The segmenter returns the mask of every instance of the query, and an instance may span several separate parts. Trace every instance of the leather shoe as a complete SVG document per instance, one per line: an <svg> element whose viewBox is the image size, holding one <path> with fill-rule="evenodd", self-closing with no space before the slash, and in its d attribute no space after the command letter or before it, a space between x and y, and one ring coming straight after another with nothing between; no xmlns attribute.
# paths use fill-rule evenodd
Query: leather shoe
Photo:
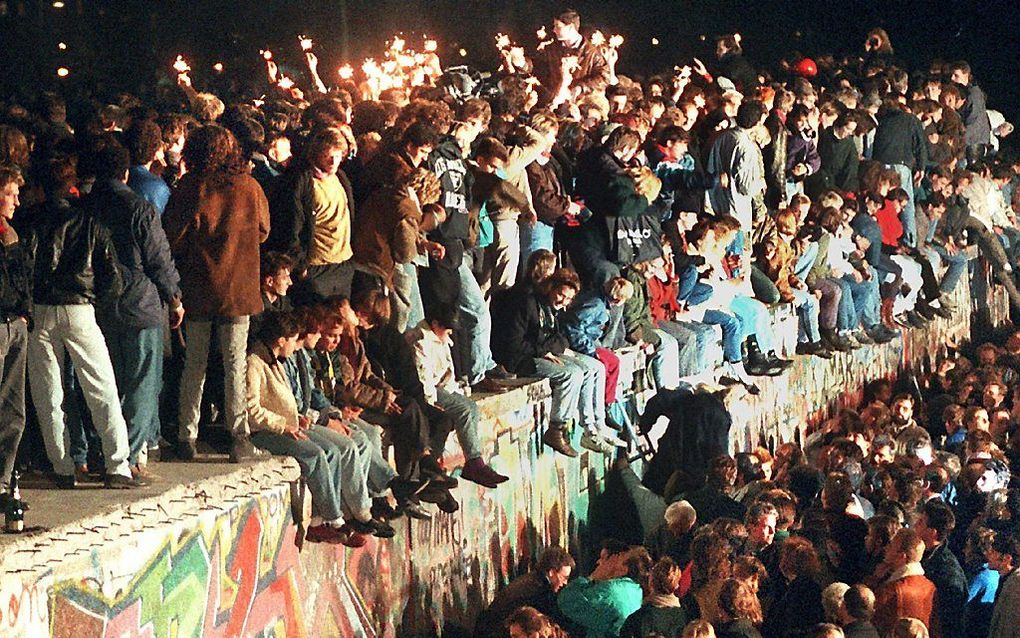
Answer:
<svg viewBox="0 0 1020 638"><path fill-rule="evenodd" d="M542 437L543 443L563 455L573 458L578 456L578 452L571 446L564 428L551 426L545 431Z"/></svg>
<svg viewBox="0 0 1020 638"><path fill-rule="evenodd" d="M179 459L186 461L191 461L195 459L197 455L197 449L195 441L186 439L183 439L178 442L176 449L176 453Z"/></svg>
<svg viewBox="0 0 1020 638"><path fill-rule="evenodd" d="M502 475L495 471L480 458L467 460L462 470L460 476L464 479L478 484L491 489L496 487L500 484L509 480L509 477Z"/></svg>

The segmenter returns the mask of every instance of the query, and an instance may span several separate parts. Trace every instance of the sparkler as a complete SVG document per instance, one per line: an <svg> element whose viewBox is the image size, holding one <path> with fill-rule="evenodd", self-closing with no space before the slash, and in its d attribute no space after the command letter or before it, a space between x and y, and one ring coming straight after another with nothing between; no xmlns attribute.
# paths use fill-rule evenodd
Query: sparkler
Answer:
<svg viewBox="0 0 1020 638"><path fill-rule="evenodd" d="M261 54L264 60L269 61L273 59L273 55L271 51L267 49L263 50L260 50L260 54Z"/></svg>
<svg viewBox="0 0 1020 638"><path fill-rule="evenodd" d="M178 55L175 61L172 66L175 71L179 74L184 74L188 73L191 69L189 63L184 59L182 55Z"/></svg>
<svg viewBox="0 0 1020 638"><path fill-rule="evenodd" d="M501 50L505 50L511 48L512 44L510 39L508 35L501 33L499 33L495 36L497 49Z"/></svg>
<svg viewBox="0 0 1020 638"><path fill-rule="evenodd" d="M56 75L61 78L67 77L68 76L70 72L68 68L64 67L59 67L56 71Z"/></svg>
<svg viewBox="0 0 1020 638"><path fill-rule="evenodd" d="M423 47L425 52L433 53L437 51L437 41L433 39L425 39Z"/></svg>
<svg viewBox="0 0 1020 638"><path fill-rule="evenodd" d="M290 78L284 75L279 79L278 85L281 89L288 90L292 89L295 85L294 81Z"/></svg>
<svg viewBox="0 0 1020 638"><path fill-rule="evenodd" d="M311 50L313 46L313 40L308 37L303 35L299 35L298 38L302 51L306 52Z"/></svg>
<svg viewBox="0 0 1020 638"><path fill-rule="evenodd" d="M222 62L218 62L213 65L213 69L218 73L222 73L224 70L224 66Z"/></svg>
<svg viewBox="0 0 1020 638"><path fill-rule="evenodd" d="M593 46L600 47L606 43L606 39L604 35L600 30L596 30L590 37L590 42Z"/></svg>
<svg viewBox="0 0 1020 638"><path fill-rule="evenodd" d="M354 70L350 64L344 64L338 69L338 73L341 79L346 80L350 80L354 74Z"/></svg>
<svg viewBox="0 0 1020 638"><path fill-rule="evenodd" d="M619 35L612 35L609 39L609 47L614 49L619 48L623 44L624 40L623 36ZM657 44L659 42L653 38L653 44Z"/></svg>

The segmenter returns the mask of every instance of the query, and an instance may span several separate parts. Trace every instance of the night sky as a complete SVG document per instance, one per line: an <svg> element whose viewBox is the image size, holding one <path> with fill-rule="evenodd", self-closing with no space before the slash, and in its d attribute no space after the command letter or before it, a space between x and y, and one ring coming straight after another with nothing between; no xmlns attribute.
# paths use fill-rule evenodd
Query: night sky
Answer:
<svg viewBox="0 0 1020 638"><path fill-rule="evenodd" d="M771 63L794 50L807 54L858 52L869 29L880 25L889 32L898 57L914 66L933 58L970 60L979 84L989 93L989 105L1016 118L1020 111L1020 17L1016 3L1003 0L905 2L858 0L850 2L646 0L622 2L577 1L572 3L463 0L325 0L291 1L67 0L64 9L55 9L51 1L0 0L0 55L7 70L0 79L5 94L22 87L39 88L39 79L56 84L55 69L62 64L73 70L66 82L105 78L104 88L133 90L155 81L156 71L166 72L174 55L183 52L194 65L197 85L213 83L210 66L219 60L230 70L259 69L258 50L269 45L282 61L300 65L297 34L313 36L323 69L334 69L343 61L358 62L367 55L378 55L385 39L397 32L426 33L439 39L445 64L460 60L457 50L463 46L469 53L466 61L495 66L494 33L502 30L529 47L535 46L534 32L557 10L571 5L582 13L582 31L595 28L625 36L618 70L630 74L665 71L697 54L709 58L714 34L741 32L748 57L755 63ZM56 50L61 40L69 44L66 51ZM652 46L651 37L659 38L660 46Z"/></svg>

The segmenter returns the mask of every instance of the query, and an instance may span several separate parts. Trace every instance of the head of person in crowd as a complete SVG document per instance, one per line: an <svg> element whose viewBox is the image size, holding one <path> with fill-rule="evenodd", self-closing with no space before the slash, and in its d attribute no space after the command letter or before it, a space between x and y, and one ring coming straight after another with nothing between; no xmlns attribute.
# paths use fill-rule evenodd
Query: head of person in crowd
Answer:
<svg viewBox="0 0 1020 638"><path fill-rule="evenodd" d="M761 625L763 618L761 604L758 598L744 582L735 578L730 578L723 581L718 596L718 607L719 621L724 623L739 620L748 621L754 625Z"/></svg>
<svg viewBox="0 0 1020 638"><path fill-rule="evenodd" d="M919 619L910 617L905 617L897 620L894 626L891 634L891 638L929 638L929 631L925 623Z"/></svg>
<svg viewBox="0 0 1020 638"><path fill-rule="evenodd" d="M690 622L684 627L681 636L683 638L716 638L714 627L710 622L704 619L698 619Z"/></svg>
<svg viewBox="0 0 1020 638"><path fill-rule="evenodd" d="M749 534L749 541L752 547L757 551L769 546L774 540L779 513L775 506L768 501L760 500L752 505L746 512L745 521Z"/></svg>
<svg viewBox="0 0 1020 638"><path fill-rule="evenodd" d="M768 574L763 562L754 556L745 554L737 557L733 563L732 576L737 579L743 581L754 594L758 595L763 584L768 579Z"/></svg>
<svg viewBox="0 0 1020 638"><path fill-rule="evenodd" d="M547 616L529 605L518 609L511 614L506 621L506 625L509 638L566 638L566 634Z"/></svg>
<svg viewBox="0 0 1020 638"><path fill-rule="evenodd" d="M151 166L155 161L163 162L164 156L163 134L159 126L155 121L143 119L134 121L124 134L124 141L131 156L131 164L135 166Z"/></svg>
<svg viewBox="0 0 1020 638"><path fill-rule="evenodd" d="M572 304L578 292L581 288L580 280L574 271L560 268L541 283L541 287L544 292L546 301L550 307L557 311L565 310Z"/></svg>
<svg viewBox="0 0 1020 638"><path fill-rule="evenodd" d="M909 564L920 563L925 550L925 544L917 530L905 527L898 530L887 547L885 552L884 563L892 570L899 569Z"/></svg>
<svg viewBox="0 0 1020 638"><path fill-rule="evenodd" d="M13 218L15 211L20 205L20 189L24 186L25 182L20 170L15 167L9 166L0 166L0 219L4 225L9 224Z"/></svg>
<svg viewBox="0 0 1020 638"><path fill-rule="evenodd" d="M287 296L289 290L293 283L291 275L294 264L294 260L286 254L272 251L268 251L261 256L260 263L260 280L263 297L271 303Z"/></svg>
<svg viewBox="0 0 1020 638"><path fill-rule="evenodd" d="M558 546L551 546L542 553L535 567L536 571L545 578L553 592L559 592L567 583L576 565L574 560L568 551Z"/></svg>
<svg viewBox="0 0 1020 638"><path fill-rule="evenodd" d="M841 611L843 625L859 622L870 622L874 615L876 599L874 593L868 586L859 583L850 586L843 595L843 603Z"/></svg>
<svg viewBox="0 0 1020 638"><path fill-rule="evenodd" d="M227 129L215 124L207 124L191 132L183 148L182 158L189 174L193 174L203 181L215 182L222 181L232 176L247 172L248 164L242 155L235 136Z"/></svg>
<svg viewBox="0 0 1020 638"><path fill-rule="evenodd" d="M664 515L665 524L670 533L677 537L681 537L691 531L695 526L697 519L697 514L693 507L690 503L685 500L681 500L670 504L666 509Z"/></svg>
<svg viewBox="0 0 1020 638"><path fill-rule="evenodd" d="M811 542L805 538L798 536L791 536L780 548L779 570L788 583L800 578L816 578L821 567L818 554Z"/></svg>

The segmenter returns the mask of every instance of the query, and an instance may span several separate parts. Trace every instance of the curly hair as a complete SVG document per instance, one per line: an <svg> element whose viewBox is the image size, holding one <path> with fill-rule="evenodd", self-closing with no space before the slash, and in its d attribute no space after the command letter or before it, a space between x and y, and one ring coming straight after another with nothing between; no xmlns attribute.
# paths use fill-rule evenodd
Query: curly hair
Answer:
<svg viewBox="0 0 1020 638"><path fill-rule="evenodd" d="M0 164L16 166L23 170L28 167L30 156L29 144L26 136L23 131L12 125L0 125Z"/></svg>
<svg viewBox="0 0 1020 638"><path fill-rule="evenodd" d="M210 124L198 128L190 134L185 144L182 155L189 171L204 179L223 180L231 176L246 173L247 165L243 158L235 136L227 129L218 125Z"/></svg>
<svg viewBox="0 0 1020 638"><path fill-rule="evenodd" d="M760 625L763 621L763 615L759 599L743 581L733 578L728 578L720 587L718 603L719 611L734 620L747 620L756 625Z"/></svg>

